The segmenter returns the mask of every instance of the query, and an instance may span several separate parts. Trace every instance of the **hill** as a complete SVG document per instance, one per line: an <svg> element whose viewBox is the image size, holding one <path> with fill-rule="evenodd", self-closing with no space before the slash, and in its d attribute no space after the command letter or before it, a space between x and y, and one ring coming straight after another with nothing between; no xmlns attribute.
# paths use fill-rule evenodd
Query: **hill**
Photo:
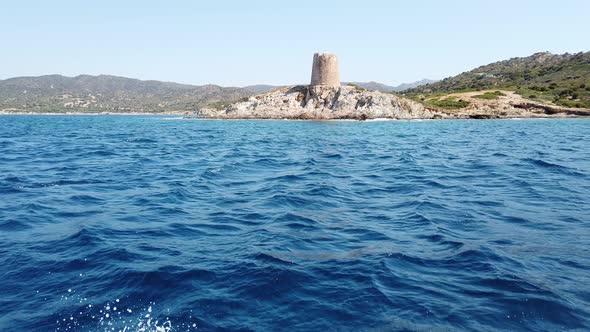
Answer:
<svg viewBox="0 0 590 332"><path fill-rule="evenodd" d="M404 83L394 87L393 91L398 92L399 92L410 89L429 84L437 82L437 80L424 79L415 82L409 83Z"/></svg>
<svg viewBox="0 0 590 332"><path fill-rule="evenodd" d="M96 76L84 75L73 77L67 77L59 75L49 75L36 77L22 77L0 80L0 111L61 112L159 112L192 111L204 106L219 103L226 103L234 101L250 96L252 92L239 88L226 88L213 85L196 86L156 81L145 81L121 77L105 75Z"/></svg>
<svg viewBox="0 0 590 332"><path fill-rule="evenodd" d="M244 87L244 89L245 89L255 94L258 94L265 93L274 89L279 88L279 86L278 86L260 84L258 85L253 85Z"/></svg>
<svg viewBox="0 0 590 332"><path fill-rule="evenodd" d="M367 90L385 92L393 92L395 89L395 87L380 83L371 81L372 82L343 82L342 85L352 85L360 87Z"/></svg>
<svg viewBox="0 0 590 332"><path fill-rule="evenodd" d="M406 95L423 100L435 95L441 95L460 92L501 89L513 91L526 98L538 102L567 107L582 108L590 108L590 52L582 53L557 55L549 53L536 53L529 57L515 58L486 65L453 77L450 77L438 82L425 85L404 91ZM487 94L488 99L494 97Z"/></svg>

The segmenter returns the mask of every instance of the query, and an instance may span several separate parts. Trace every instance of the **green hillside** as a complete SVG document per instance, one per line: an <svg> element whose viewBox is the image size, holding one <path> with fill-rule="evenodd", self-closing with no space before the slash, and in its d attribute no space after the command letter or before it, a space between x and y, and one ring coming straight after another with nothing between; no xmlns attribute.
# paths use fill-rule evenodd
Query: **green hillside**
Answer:
<svg viewBox="0 0 590 332"><path fill-rule="evenodd" d="M0 111L53 112L133 112L150 113L180 111L189 112L208 105L219 103L228 103L252 95L250 91L239 88L228 88L211 85L196 86L156 81L148 81L105 75L96 76L84 75L73 77L66 77L59 75L50 75L35 77L22 77L0 80Z"/></svg>
<svg viewBox="0 0 590 332"><path fill-rule="evenodd" d="M590 108L590 52L582 53L557 55L549 53L537 53L528 57L510 59L479 67L471 71L433 83L404 91L404 94L418 99L437 94L445 94L464 91L469 91L499 89L513 90L524 97L535 101L567 107L584 108Z"/></svg>

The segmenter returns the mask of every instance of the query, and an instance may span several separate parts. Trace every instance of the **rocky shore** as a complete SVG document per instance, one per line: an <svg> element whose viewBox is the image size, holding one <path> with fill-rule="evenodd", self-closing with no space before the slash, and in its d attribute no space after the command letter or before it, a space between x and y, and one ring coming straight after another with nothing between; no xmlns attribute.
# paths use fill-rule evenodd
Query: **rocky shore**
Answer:
<svg viewBox="0 0 590 332"><path fill-rule="evenodd" d="M273 90L269 92L253 96L225 107L215 108L203 108L193 112L184 110L161 112L90 112L72 111L40 112L15 109L0 109L0 115L21 114L72 115L165 115L184 116L188 118L217 119L273 119L320 120L421 119L482 119L590 117L590 109L578 108L569 108L539 103L525 98L511 91L492 91L499 95L493 99L477 98L487 91L452 93L436 99L450 99L463 102L469 106L457 109L447 109L425 106L421 103L395 94L369 90L354 86L329 87L325 86L292 86ZM428 100L424 103L428 106Z"/></svg>
<svg viewBox="0 0 590 332"><path fill-rule="evenodd" d="M245 101L235 103L224 109L201 109L198 115L209 118L234 119L353 119L360 120L378 118L419 119L426 118L432 118L436 115L416 102L391 94L374 91L369 91L350 86L345 86L336 88L319 86L294 86L276 89L267 93L254 96Z"/></svg>
<svg viewBox="0 0 590 332"><path fill-rule="evenodd" d="M254 96L220 109L203 108L198 111L198 116L206 118L223 119L311 119L316 120L347 119L362 120L383 118L392 119L470 119L557 117L590 116L590 110L580 109L571 109L556 107L534 103L507 91L506 96L493 101L485 100L479 100L468 94L460 97L470 101L470 106L463 109L449 110L434 108L428 108L417 102L394 94L366 90L353 86L332 87L318 86L293 86L276 89L267 93Z"/></svg>

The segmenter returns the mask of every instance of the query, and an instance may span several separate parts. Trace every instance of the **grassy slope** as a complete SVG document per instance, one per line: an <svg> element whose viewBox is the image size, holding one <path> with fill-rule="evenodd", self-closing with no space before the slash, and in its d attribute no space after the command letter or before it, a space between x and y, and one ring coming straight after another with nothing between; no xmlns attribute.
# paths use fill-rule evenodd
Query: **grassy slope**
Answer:
<svg viewBox="0 0 590 332"><path fill-rule="evenodd" d="M585 53L557 55L547 53L538 53L526 58L516 58L491 64L477 68L471 71L431 84L404 91L406 95L416 100L424 102L430 100L434 97L439 100L444 100L444 95L457 92L496 89L504 89L514 91L526 98L540 102L569 107L584 108L590 108L590 52ZM444 103L438 107L445 108Z"/></svg>

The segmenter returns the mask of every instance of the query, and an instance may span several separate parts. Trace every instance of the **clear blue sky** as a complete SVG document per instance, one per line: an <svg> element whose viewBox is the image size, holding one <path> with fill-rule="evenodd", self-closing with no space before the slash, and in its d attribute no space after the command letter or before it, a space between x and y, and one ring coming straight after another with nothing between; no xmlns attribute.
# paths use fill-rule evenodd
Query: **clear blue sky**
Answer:
<svg viewBox="0 0 590 332"><path fill-rule="evenodd" d="M233 1L221 0L199 1L113 1L109 0L49 1L6 1L0 6L0 79L17 76L43 75L56 73L71 76L82 74L105 74L197 84L213 83L228 86L240 86L259 83L276 84L304 83L309 80L313 52L326 51L337 53L340 57L341 77L343 81L377 81L390 84L415 81L424 78L440 79L495 61L542 51L558 53L586 51L590 49L590 0L482 1L437 1L433 0L395 1L358 0L352 1L301 0L287 1Z"/></svg>

